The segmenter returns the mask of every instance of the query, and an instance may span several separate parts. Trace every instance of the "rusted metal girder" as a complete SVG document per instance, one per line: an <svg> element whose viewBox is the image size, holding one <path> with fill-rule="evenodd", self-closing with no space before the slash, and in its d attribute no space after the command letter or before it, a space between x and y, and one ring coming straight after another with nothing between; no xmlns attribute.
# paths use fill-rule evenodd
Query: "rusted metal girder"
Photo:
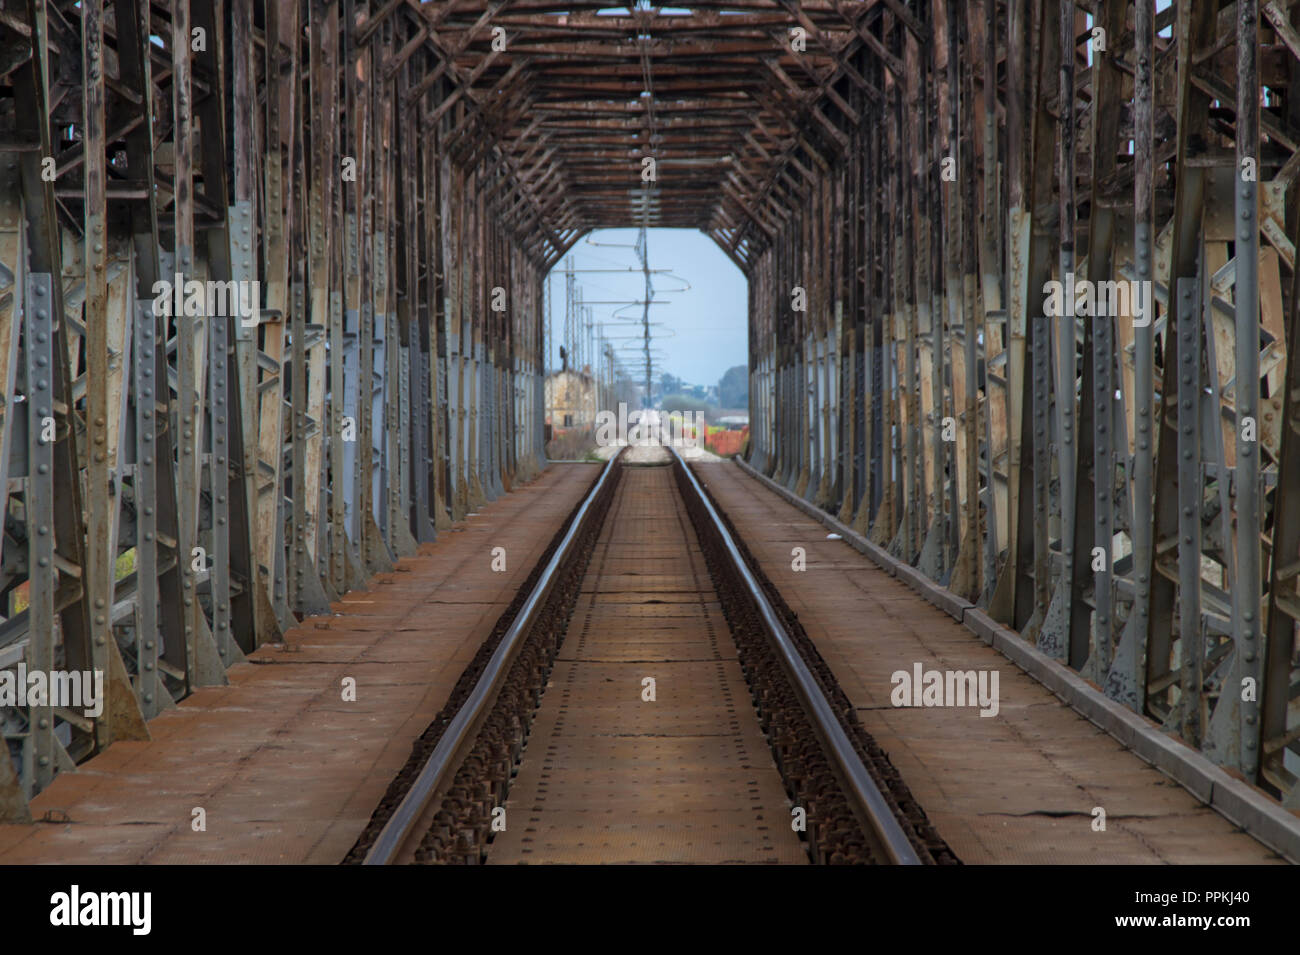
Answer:
<svg viewBox="0 0 1300 955"><path fill-rule="evenodd" d="M1296 7L1278 0L1134 5L1110 0L739 0L676 8L524 0L178 0L151 6L134 0L31 0L6 8L0 54L0 456L7 535L0 543L0 663L103 669L108 699L100 717L42 706L0 710L15 773L0 772L0 813L19 819L33 790L113 740L147 733L146 719L392 561L542 466L543 277L593 227L639 225L702 228L749 277L753 463L826 509L1254 782L1295 803L1300 766L1296 625L1300 618L1300 441L1296 369L1300 31Z"/></svg>
<svg viewBox="0 0 1300 955"><path fill-rule="evenodd" d="M862 43L838 58L884 97L880 102L844 68L832 85L862 118L853 124L829 94L819 99L851 144L816 161L798 139L818 128L810 113L776 149L761 128L747 150L767 164L767 176L731 175L710 224L718 241L741 251L751 283L752 460L773 478L854 526L1093 680L1113 697L1164 723L1190 744L1295 806L1300 772L1297 631L1300 615L1295 406L1295 178L1300 169L1300 32L1295 8L1283 3L1138 3L989 0L968 4L895 2L836 6ZM821 228L823 203L847 174L851 182L834 215L864 237L843 256L837 230ZM806 195L774 190L784 215L754 198L791 171ZM825 388L827 332L845 369ZM846 419L837 444L820 423ZM788 1L793 26L813 6ZM811 77L806 63L779 76Z"/></svg>

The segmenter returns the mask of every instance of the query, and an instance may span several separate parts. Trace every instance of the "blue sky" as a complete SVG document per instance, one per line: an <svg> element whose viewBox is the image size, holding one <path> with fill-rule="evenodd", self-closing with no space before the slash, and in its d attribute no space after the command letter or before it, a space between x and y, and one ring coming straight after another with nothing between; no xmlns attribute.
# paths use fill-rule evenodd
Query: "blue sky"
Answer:
<svg viewBox="0 0 1300 955"><path fill-rule="evenodd" d="M648 238L650 269L670 269L672 274L654 274L655 302L665 302L651 307L651 321L664 323L651 329L655 348L662 350L659 367L693 384L715 385L729 367L747 364L747 284L744 276L705 233L687 229L649 229ZM575 277L585 302L630 301L643 298L644 281L634 247L637 229L598 229L576 243L570 252L575 269L635 269L627 272L578 273ZM640 335L641 306L591 305L593 322L604 323L606 337ZM550 274L551 330L548 334L549 366L559 367L557 346L562 341L565 297L563 259ZM631 340L618 340L623 364L637 381L641 379L643 366ZM591 244L609 243L627 248ZM687 291L670 291L688 286Z"/></svg>

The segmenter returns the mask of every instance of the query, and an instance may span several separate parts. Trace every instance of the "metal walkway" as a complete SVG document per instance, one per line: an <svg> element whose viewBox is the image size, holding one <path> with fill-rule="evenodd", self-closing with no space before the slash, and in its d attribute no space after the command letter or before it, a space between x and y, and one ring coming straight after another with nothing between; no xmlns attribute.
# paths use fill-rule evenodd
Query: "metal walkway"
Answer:
<svg viewBox="0 0 1300 955"><path fill-rule="evenodd" d="M864 726L888 753L935 826L961 860L967 864L1202 863L1253 864L1282 861L1276 852L1260 844L1071 708L970 631L841 540L827 540L827 529L729 464L695 464L697 472L797 617L853 704ZM977 698L947 706L896 705L894 673L913 675L918 663L922 672L998 673L995 706L980 707ZM791 551L797 545L805 550L804 570L792 570ZM1094 829L1097 808L1104 811L1105 830Z"/></svg>
<svg viewBox="0 0 1300 955"><path fill-rule="evenodd" d="M421 730L446 702L454 684L591 481L593 465L556 465L536 480L484 508L384 574L334 604L331 613L310 618L230 671L230 685L203 689L150 723L152 740L121 742L58 779L32 802L36 825L0 825L0 866L25 863L337 864L352 844ZM493 571L495 547L505 548L505 571ZM355 681L350 700L346 680Z"/></svg>

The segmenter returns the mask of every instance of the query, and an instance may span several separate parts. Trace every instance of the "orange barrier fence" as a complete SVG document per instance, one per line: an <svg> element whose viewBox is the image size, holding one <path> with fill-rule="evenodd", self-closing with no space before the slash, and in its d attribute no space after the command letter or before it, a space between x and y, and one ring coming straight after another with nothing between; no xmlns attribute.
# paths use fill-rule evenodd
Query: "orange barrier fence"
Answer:
<svg viewBox="0 0 1300 955"><path fill-rule="evenodd" d="M728 457L740 453L749 434L748 426L739 431L720 428L709 427L705 440L705 447L714 454L724 457Z"/></svg>

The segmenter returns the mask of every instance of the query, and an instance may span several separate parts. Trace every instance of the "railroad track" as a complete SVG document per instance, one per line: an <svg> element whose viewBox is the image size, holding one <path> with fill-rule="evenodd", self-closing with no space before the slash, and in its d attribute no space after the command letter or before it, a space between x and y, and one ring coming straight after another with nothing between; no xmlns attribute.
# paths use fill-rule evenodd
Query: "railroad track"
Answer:
<svg viewBox="0 0 1300 955"><path fill-rule="evenodd" d="M674 452L668 465L642 467L609 461L460 681L449 703L424 734L345 861L353 864L577 862L852 863L925 864L955 862L883 754L865 732L778 594L750 566L742 546L685 463Z"/></svg>

